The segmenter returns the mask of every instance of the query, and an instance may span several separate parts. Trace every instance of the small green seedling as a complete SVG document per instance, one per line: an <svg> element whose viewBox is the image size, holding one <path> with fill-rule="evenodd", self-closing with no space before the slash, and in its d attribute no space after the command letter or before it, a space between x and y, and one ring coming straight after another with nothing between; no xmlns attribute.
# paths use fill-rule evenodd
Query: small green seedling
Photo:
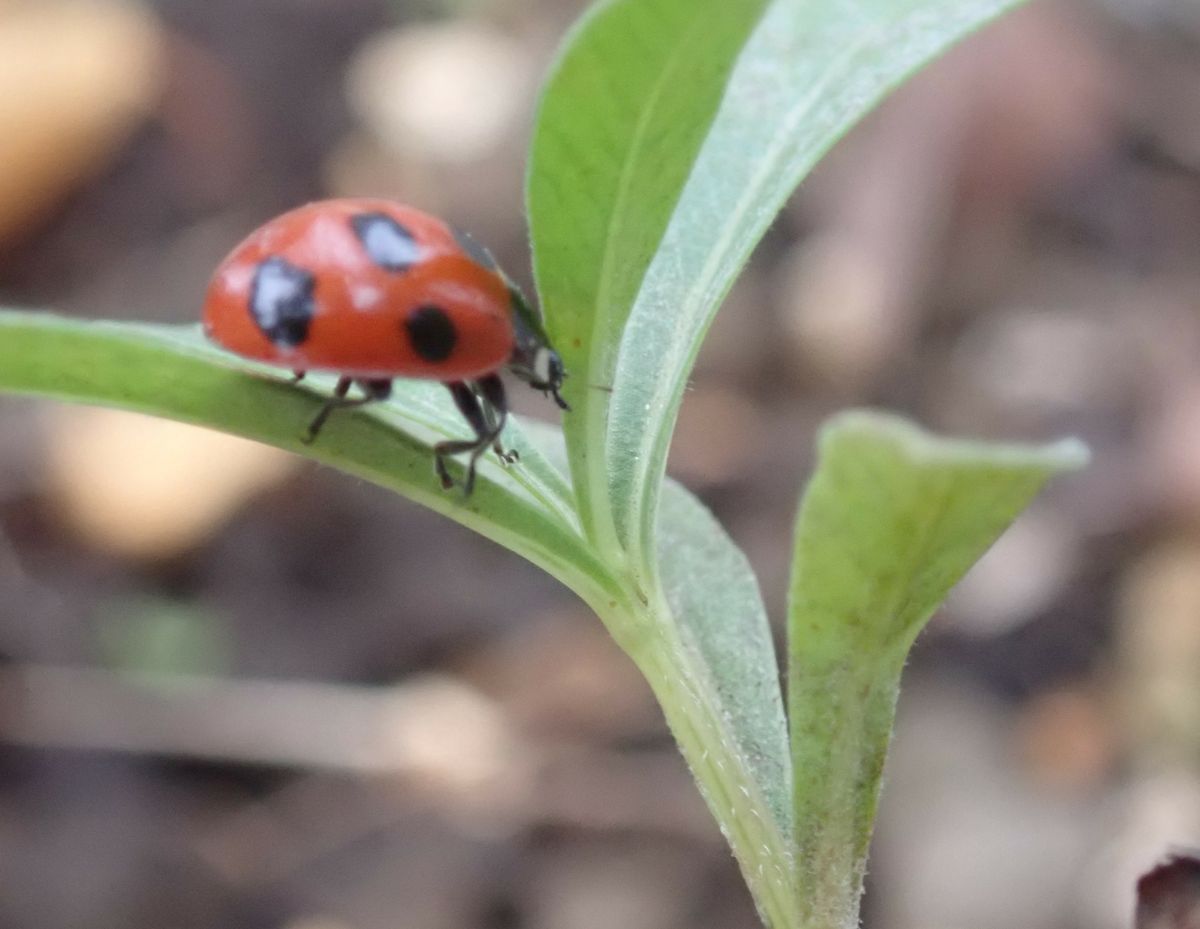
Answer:
<svg viewBox="0 0 1200 929"><path fill-rule="evenodd" d="M782 204L823 153L894 85L962 35L1014 4L1005 0L611 0L597 4L571 33L544 88L529 161L528 206L538 291L547 329L568 373L563 431L512 421L503 437L520 462L506 468L492 455L480 460L473 496L445 492L431 469L431 448L460 435L462 424L439 384L400 380L391 401L332 419L316 445L302 443L302 428L322 402L320 394L218 352L192 327L77 322L39 313L0 313L0 389L155 413L275 444L372 481L445 514L546 569L589 604L647 678L767 925L775 929L852 929L857 923L863 871L902 666L910 644L947 591L1054 474L1081 466L1086 452L1074 441L1034 448L941 440L889 415L858 411L836 416L820 433L818 466L800 505L787 624L787 714L771 637L757 583L744 557L699 501L663 475L670 436L700 342L731 283Z"/></svg>

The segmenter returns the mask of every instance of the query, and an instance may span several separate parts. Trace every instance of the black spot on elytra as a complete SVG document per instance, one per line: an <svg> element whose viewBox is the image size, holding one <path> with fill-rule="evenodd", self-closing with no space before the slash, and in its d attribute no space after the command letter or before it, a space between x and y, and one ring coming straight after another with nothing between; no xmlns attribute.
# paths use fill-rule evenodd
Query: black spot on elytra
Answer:
<svg viewBox="0 0 1200 929"><path fill-rule="evenodd" d="M256 270L250 294L249 309L258 327L273 343L285 347L296 347L306 340L315 310L313 295L315 287L315 276L279 257L273 256L262 261Z"/></svg>
<svg viewBox="0 0 1200 929"><path fill-rule="evenodd" d="M452 232L457 243L470 258L478 264L493 272L497 271L498 267L491 253L467 233L452 227Z"/></svg>
<svg viewBox="0 0 1200 929"><path fill-rule="evenodd" d="M434 305L423 305L411 311L405 321L405 328L412 347L419 357L430 362L439 362L449 358L459 338L454 324L444 310Z"/></svg>
<svg viewBox="0 0 1200 929"><path fill-rule="evenodd" d="M398 273L406 271L420 259L420 248L412 232L388 215L376 212L357 214L351 218L351 224L355 233L371 260L385 270Z"/></svg>

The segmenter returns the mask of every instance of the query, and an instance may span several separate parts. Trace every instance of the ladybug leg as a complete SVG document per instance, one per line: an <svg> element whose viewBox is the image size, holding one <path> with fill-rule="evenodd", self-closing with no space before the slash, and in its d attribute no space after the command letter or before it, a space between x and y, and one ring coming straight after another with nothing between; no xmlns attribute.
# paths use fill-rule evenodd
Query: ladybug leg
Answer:
<svg viewBox="0 0 1200 929"><path fill-rule="evenodd" d="M293 377L290 379L289 384L294 385L299 383L305 378L307 371L298 369L293 371Z"/></svg>
<svg viewBox="0 0 1200 929"><path fill-rule="evenodd" d="M370 380L342 377L338 381L333 393L326 401L310 424L302 441L306 444L310 444L314 441L332 412L337 409L357 407L372 402L387 399L391 393L392 381L386 379ZM346 398L350 387L356 382L365 395L358 398Z"/></svg>
<svg viewBox="0 0 1200 929"><path fill-rule="evenodd" d="M455 382L447 384L457 407L475 432L475 439L443 441L434 446L435 469L444 489L450 489L457 483L447 470L446 457L466 452L470 453L466 477L462 484L465 495L469 496L473 489L477 461L490 446L499 446L498 438L503 428L507 413L507 405L502 382L493 374L477 383ZM503 459L509 461L507 453L500 452Z"/></svg>
<svg viewBox="0 0 1200 929"><path fill-rule="evenodd" d="M503 384L499 377L492 375L479 382L477 386L483 402L481 405L493 436L492 447L503 464L512 464L520 459L517 450L505 450L499 439L504 427L508 412L506 395Z"/></svg>
<svg viewBox="0 0 1200 929"><path fill-rule="evenodd" d="M490 427L472 385L465 382L451 382L446 385L450 391L456 406L477 435L473 440L448 440L437 443L434 447L435 461L435 471L444 489L449 490L457 483L448 470L446 463L447 457L465 452L472 453L463 487L465 495L469 496L473 488L476 453L479 448L485 448L492 440Z"/></svg>
<svg viewBox="0 0 1200 929"><path fill-rule="evenodd" d="M332 396L328 398L309 425L306 433L301 440L306 444L311 444L316 438L328 417L336 408L344 402L347 394L353 382L351 377L341 377L337 383Z"/></svg>

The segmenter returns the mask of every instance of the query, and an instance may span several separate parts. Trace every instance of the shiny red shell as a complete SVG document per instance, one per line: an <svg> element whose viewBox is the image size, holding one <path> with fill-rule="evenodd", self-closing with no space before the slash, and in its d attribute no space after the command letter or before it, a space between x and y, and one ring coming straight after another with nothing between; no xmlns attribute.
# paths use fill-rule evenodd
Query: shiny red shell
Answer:
<svg viewBox="0 0 1200 929"><path fill-rule="evenodd" d="M502 368L512 356L514 341L512 298L507 284L478 248L469 253L458 236L440 219L393 201L373 199L340 199L313 203L281 215L254 231L226 257L213 274L204 302L203 321L207 337L236 354L301 371L327 371L362 379L402 377L455 381L477 378ZM303 283L307 320L302 337L272 337L254 308L264 269L285 268ZM414 255L404 268L390 270L373 257L356 228L355 217L389 218L409 235ZM413 340L413 314L438 309L441 339L435 352ZM452 346L446 349L446 331Z"/></svg>

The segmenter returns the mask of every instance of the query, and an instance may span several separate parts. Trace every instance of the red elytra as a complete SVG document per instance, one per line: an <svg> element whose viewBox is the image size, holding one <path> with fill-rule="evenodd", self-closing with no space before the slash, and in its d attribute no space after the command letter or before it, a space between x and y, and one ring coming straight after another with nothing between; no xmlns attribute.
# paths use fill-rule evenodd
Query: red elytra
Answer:
<svg viewBox="0 0 1200 929"><path fill-rule="evenodd" d="M503 368L513 354L515 334L510 289L500 273L468 254L453 231L440 219L390 200L344 199L314 203L280 215L252 233L217 267L206 295L203 320L207 336L239 355L303 371L330 371L358 379L423 378L449 381L474 379ZM256 282L262 287L262 265L269 260L282 261L311 279L310 320L302 338L274 338L254 312L253 298ZM408 316L420 307L438 307L454 332L454 348L445 358L421 357L405 324ZM401 251L406 243L393 235L396 228L409 233L414 254L403 271L390 270L373 259L353 223L356 216L388 218L396 224L393 230L379 224L381 247Z"/></svg>
<svg viewBox="0 0 1200 929"><path fill-rule="evenodd" d="M473 439L440 442L434 447L436 471L446 489L458 482L470 493L478 458L491 446L505 463L515 460L499 443L508 408L499 370L505 368L567 409L559 393L565 374L534 311L481 247L437 218L402 204L380 199L338 199L309 204L270 220L240 243L214 272L204 303L203 322L207 337L238 355L290 368L299 379L312 370L341 374L337 388L309 426L306 442L314 440L332 410L388 398L394 377L435 379L444 382L475 434ZM446 457L469 452L466 479L460 483L449 476ZM355 383L364 392L361 398L346 397Z"/></svg>

